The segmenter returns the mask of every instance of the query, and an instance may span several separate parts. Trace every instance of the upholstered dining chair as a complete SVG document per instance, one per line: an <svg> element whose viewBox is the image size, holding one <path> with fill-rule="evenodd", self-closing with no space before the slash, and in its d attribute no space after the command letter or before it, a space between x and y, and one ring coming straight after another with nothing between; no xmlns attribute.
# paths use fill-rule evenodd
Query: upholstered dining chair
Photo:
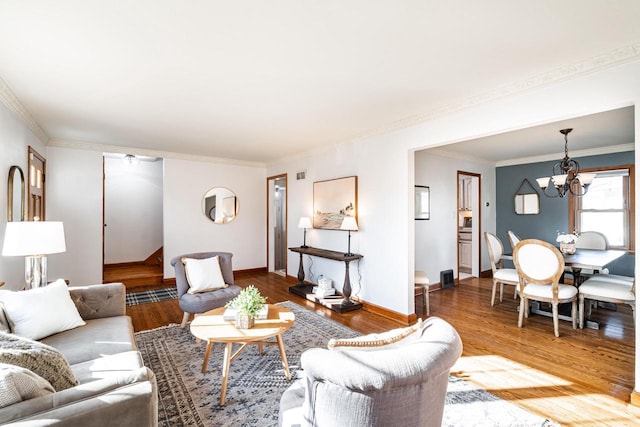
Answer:
<svg viewBox="0 0 640 427"><path fill-rule="evenodd" d="M572 302L572 327L576 328L577 289L571 285L560 284L559 282L564 270L564 258L560 251L550 243L535 239L527 239L519 242L514 249L514 263L519 276L519 292L521 300L518 323L518 327L522 327L524 317L528 317L529 311L529 300L551 303L554 329L554 335L559 338L559 329L558 304Z"/></svg>
<svg viewBox="0 0 640 427"><path fill-rule="evenodd" d="M593 231L584 231L579 234L575 245L577 249L590 249L605 250L609 247L607 239L605 235L599 232Z"/></svg>
<svg viewBox="0 0 640 427"><path fill-rule="evenodd" d="M631 306L635 321L635 279L631 280L624 279L608 278L609 275L595 275L582 283L579 288L579 327L582 329L584 325L585 313L585 299L612 303L617 304L627 304ZM590 311L590 306L586 309Z"/></svg>
<svg viewBox="0 0 640 427"><path fill-rule="evenodd" d="M508 238L512 251L516 244L521 240L519 236L514 233L513 231L509 230L506 233L508 237Z"/></svg>
<svg viewBox="0 0 640 427"><path fill-rule="evenodd" d="M427 275L424 271L419 270L415 270L414 275L414 290L421 290L422 292L423 306L426 314L428 317L430 313L429 302L429 287L430 283L429 279Z"/></svg>
<svg viewBox="0 0 640 427"><path fill-rule="evenodd" d="M242 288L234 284L232 261L233 254L228 252L202 252L181 255L176 257L171 260L171 264L174 268L175 274L179 305L184 312L181 327L185 327L191 314L197 315L223 306L238 295ZM211 272L222 275L222 279L227 286L208 291L188 292L193 284L189 282L188 273L184 260L206 260L218 256L219 271Z"/></svg>
<svg viewBox="0 0 640 427"><path fill-rule="evenodd" d="M514 300L517 296L517 286L519 282L517 271L511 268L503 268L503 262L504 248L499 238L493 234L485 231L485 239L489 254L489 257L492 269L492 276L493 284L491 296L491 306L493 306L495 302L495 296L498 284L500 284L500 303L503 299L504 285L512 285L515 287L514 292Z"/></svg>
<svg viewBox="0 0 640 427"><path fill-rule="evenodd" d="M605 250L609 248L608 240L604 234L594 231L584 231L579 234L575 244L576 249L586 249ZM591 276L596 273L593 269L582 269L580 274L583 276ZM565 267L565 273L569 273L573 275L571 267ZM609 272L606 268L604 272Z"/></svg>

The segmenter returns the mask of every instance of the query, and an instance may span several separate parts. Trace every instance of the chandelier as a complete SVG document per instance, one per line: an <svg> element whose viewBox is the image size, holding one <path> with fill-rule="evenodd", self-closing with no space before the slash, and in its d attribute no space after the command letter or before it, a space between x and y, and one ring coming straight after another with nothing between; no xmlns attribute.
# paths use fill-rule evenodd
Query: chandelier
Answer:
<svg viewBox="0 0 640 427"><path fill-rule="evenodd" d="M553 175L550 177L544 177L535 179L546 197L558 197L562 198L568 194L580 197L585 195L596 174L590 173L580 173L580 164L575 160L569 158L568 151L568 144L567 135L574 129L568 128L559 131L564 135L565 143L564 150L565 154L564 158L553 166ZM557 193L547 193L547 189L551 181Z"/></svg>

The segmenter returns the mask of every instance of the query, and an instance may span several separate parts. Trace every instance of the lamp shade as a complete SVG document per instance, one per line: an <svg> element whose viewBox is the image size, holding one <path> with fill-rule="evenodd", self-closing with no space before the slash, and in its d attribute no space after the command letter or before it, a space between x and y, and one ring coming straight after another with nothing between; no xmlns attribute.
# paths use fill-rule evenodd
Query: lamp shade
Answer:
<svg viewBox="0 0 640 427"><path fill-rule="evenodd" d="M311 219L308 217L302 217L299 219L298 228L305 229L313 228L312 227Z"/></svg>
<svg viewBox="0 0 640 427"><path fill-rule="evenodd" d="M24 221L20 222L8 222L6 227L5 236L2 253L5 256L23 256L44 255L65 252L66 248L63 223L52 221Z"/></svg>
<svg viewBox="0 0 640 427"><path fill-rule="evenodd" d="M358 226L356 220L356 218L352 216L345 216L341 224L340 229L345 230L356 231L358 230Z"/></svg>

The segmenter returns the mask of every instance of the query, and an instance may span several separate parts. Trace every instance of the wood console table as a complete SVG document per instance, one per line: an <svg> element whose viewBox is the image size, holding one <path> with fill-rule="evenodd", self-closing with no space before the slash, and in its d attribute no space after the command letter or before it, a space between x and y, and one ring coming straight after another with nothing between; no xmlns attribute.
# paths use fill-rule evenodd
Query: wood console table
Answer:
<svg viewBox="0 0 640 427"><path fill-rule="evenodd" d="M303 255L313 256L337 261L341 261L345 263L345 277L342 291L343 299L333 304L322 304L339 313L346 312L362 308L362 303L351 301L351 290L349 268L349 263L354 260L358 260L364 257L359 254L355 254L347 255L342 252L328 250L310 247L294 247L288 249L300 254L300 260L297 278L298 278L298 284L294 286L289 287L290 292L309 299L314 300L307 297L312 295L313 285L309 285L304 282L305 276L303 262ZM316 299L315 302L321 302Z"/></svg>

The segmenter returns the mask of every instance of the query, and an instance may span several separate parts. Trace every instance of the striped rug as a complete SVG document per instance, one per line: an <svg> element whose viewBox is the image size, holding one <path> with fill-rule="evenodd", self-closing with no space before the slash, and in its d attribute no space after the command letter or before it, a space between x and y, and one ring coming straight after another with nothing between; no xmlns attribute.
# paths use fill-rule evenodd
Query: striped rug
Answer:
<svg viewBox="0 0 640 427"><path fill-rule="evenodd" d="M126 306L156 302L171 299L177 299L178 297L176 287L167 288L148 290L136 292L127 292L126 297Z"/></svg>

